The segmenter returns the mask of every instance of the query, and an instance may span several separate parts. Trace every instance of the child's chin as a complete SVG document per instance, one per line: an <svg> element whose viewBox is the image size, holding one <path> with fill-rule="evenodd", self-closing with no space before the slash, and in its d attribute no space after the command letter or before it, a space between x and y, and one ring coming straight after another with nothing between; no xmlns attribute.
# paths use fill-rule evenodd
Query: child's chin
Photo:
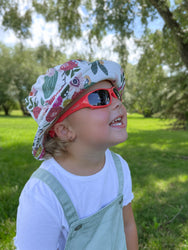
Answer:
<svg viewBox="0 0 188 250"><path fill-rule="evenodd" d="M123 137L122 137L118 140L115 142L114 143L112 146L115 146L122 143L126 141L128 137L128 135L127 135Z"/></svg>
<svg viewBox="0 0 188 250"><path fill-rule="evenodd" d="M120 138L118 143L116 144L122 143L126 141L128 137L128 136L127 132L125 135Z"/></svg>

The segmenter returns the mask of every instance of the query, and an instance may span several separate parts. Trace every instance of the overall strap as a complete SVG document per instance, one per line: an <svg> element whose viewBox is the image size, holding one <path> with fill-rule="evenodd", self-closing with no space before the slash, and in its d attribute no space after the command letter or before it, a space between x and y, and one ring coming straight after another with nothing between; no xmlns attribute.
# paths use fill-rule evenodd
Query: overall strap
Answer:
<svg viewBox="0 0 188 250"><path fill-rule="evenodd" d="M51 190L52 190L59 201L62 207L69 226L74 222L79 219L77 213L73 204L67 193L58 180L48 171L42 168L38 168L32 175L31 178L37 178L39 179L49 186Z"/></svg>
<svg viewBox="0 0 188 250"><path fill-rule="evenodd" d="M111 151L111 154L113 158L117 171L119 183L119 194L122 194L123 192L124 180L124 176L122 168L122 166L121 162L119 158L115 153Z"/></svg>

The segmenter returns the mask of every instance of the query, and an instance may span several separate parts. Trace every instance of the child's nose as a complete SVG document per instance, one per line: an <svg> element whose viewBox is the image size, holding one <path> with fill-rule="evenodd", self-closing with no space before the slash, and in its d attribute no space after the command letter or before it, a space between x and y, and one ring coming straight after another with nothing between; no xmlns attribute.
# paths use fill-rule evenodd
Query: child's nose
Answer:
<svg viewBox="0 0 188 250"><path fill-rule="evenodd" d="M121 107L122 106L122 102L117 98L112 97L112 104L111 104L113 109L116 109Z"/></svg>

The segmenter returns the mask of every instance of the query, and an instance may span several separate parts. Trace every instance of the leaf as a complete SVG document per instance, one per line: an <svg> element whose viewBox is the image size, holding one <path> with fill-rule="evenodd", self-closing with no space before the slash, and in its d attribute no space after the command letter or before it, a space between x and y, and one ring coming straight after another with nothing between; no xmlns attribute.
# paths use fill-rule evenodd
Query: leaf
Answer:
<svg viewBox="0 0 188 250"><path fill-rule="evenodd" d="M42 97L41 98L41 104L44 105L44 101Z"/></svg>
<svg viewBox="0 0 188 250"><path fill-rule="evenodd" d="M56 71L54 75L50 77L49 76L45 76L45 81L42 87L42 88L44 95L45 99L49 98L52 94L55 88L55 87L57 80L58 76L58 72Z"/></svg>
<svg viewBox="0 0 188 250"><path fill-rule="evenodd" d="M27 97L25 100L25 101L27 108L27 109L31 110L33 106L32 98Z"/></svg>
<svg viewBox="0 0 188 250"><path fill-rule="evenodd" d="M67 96L70 86L68 85L63 91L61 94L62 99L63 99Z"/></svg>
<svg viewBox="0 0 188 250"><path fill-rule="evenodd" d="M74 70L72 70L71 75L71 79L74 75Z"/></svg>
<svg viewBox="0 0 188 250"><path fill-rule="evenodd" d="M65 71L65 73L68 77L70 73L70 70L66 70L68 71Z"/></svg>
<svg viewBox="0 0 188 250"><path fill-rule="evenodd" d="M108 75L108 72L105 66L99 63L98 64L100 68L103 72L104 73L107 75Z"/></svg>
<svg viewBox="0 0 188 250"><path fill-rule="evenodd" d="M75 70L74 68L74 72L76 72L80 71L80 68L76 68Z"/></svg>
<svg viewBox="0 0 188 250"><path fill-rule="evenodd" d="M94 75L95 74L96 74L98 70L97 63L95 62L93 62L91 68L91 69Z"/></svg>

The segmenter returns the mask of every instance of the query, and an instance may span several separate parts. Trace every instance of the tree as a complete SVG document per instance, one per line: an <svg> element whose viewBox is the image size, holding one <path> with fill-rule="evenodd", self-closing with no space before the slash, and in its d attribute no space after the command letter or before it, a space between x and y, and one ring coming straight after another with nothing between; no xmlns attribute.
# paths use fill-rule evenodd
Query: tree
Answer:
<svg viewBox="0 0 188 250"><path fill-rule="evenodd" d="M188 33L187 29L188 21L188 4L187 0L182 0L176 1L177 5L174 11L170 11L169 6L170 8L170 4L168 1L162 0L150 0L151 4L156 8L158 12L165 22L165 25L171 34L171 36L175 41L180 55L182 60L187 68L188 70Z"/></svg>
<svg viewBox="0 0 188 250"><path fill-rule="evenodd" d="M139 61L137 68L137 73L139 76L140 81L144 88L146 88L149 96L151 93L147 86L149 86L154 92L153 98L150 107L156 106L153 110L155 114L157 111L161 116L165 117L174 118L178 119L177 125L179 124L185 128L188 120L188 104L187 100L188 86L188 77L187 72L184 66L183 62L178 60L178 53L176 47L172 41L170 33L166 33L164 37L161 32L157 31L153 34L148 31L144 38L139 42L143 49L143 53ZM145 99L145 103L147 103L147 99ZM165 67L167 69L165 72ZM154 85L152 88L152 83Z"/></svg>
<svg viewBox="0 0 188 250"><path fill-rule="evenodd" d="M187 30L188 18L188 5L187 0L177 0L173 6L171 1L167 0L132 0L128 1L118 0L97 0L94 2L90 0L81 1L67 0L62 1L50 0L43 0L39 1L35 0L29 0L27 1L29 8L21 15L19 11L19 6L16 1L9 0L0 2L0 13L2 17L2 23L6 29L11 27L19 37L25 37L29 35L29 29L31 22L32 11L35 11L43 15L46 21L56 21L58 24L59 32L63 40L64 39L70 39L74 37L81 37L83 28L89 30L88 42L92 42L94 35L100 41L108 32L112 32L116 35L117 41L117 46L116 50L119 51L123 65L126 60L126 46L124 40L125 37L130 37L134 32L135 21L139 18L146 28L149 21L156 19L160 15L163 19L165 23L163 31L171 34L171 37L175 43L178 51L179 51L179 60L181 60L188 69L188 34ZM81 15L81 8L83 9L85 15ZM122 52L124 53L124 57L122 56Z"/></svg>
<svg viewBox="0 0 188 250"><path fill-rule="evenodd" d="M6 47L5 45L1 44L0 45L0 108L1 106L5 113L5 115L9 115L10 112L15 103L15 90L16 89L12 88L12 49Z"/></svg>
<svg viewBox="0 0 188 250"><path fill-rule="evenodd" d="M164 87L164 79L166 75L162 65L163 65L163 61L162 40L161 32L157 31L153 34L147 33L141 42L142 44L143 52L137 66L137 76L139 80L139 92L138 96L137 103L140 103L141 109L145 117L149 117L158 112L161 111L161 97L160 99L161 92Z"/></svg>
<svg viewBox="0 0 188 250"><path fill-rule="evenodd" d="M25 106L25 98L31 90L31 86L35 83L39 75L45 74L48 68L53 67L59 63L60 64L66 61L65 55L61 53L58 49L54 48L51 43L49 47L43 44L35 49L24 48L21 43L20 45L16 46L14 50L13 60L14 62L14 73L12 78L17 90L17 97L22 111L24 115L27 115L28 113Z"/></svg>
<svg viewBox="0 0 188 250"><path fill-rule="evenodd" d="M36 58L37 62L42 68L44 71L44 72L49 68L53 67L59 64L61 64L67 60L66 57L66 55L60 51L60 48L53 47L55 46L53 44L52 41L48 47L46 44L42 43L36 48L35 53Z"/></svg>
<svg viewBox="0 0 188 250"><path fill-rule="evenodd" d="M77 37L81 35L81 20L87 24L87 26L90 30L90 40L91 42L91 37L96 36L99 42L107 32L115 32L118 42L117 48L122 56L122 49L125 45L122 38L129 37L133 34L135 17L141 16L142 23L147 27L148 21L156 19L158 13L163 19L165 23L164 33L166 29L172 34L172 38L176 43L179 54L188 70L188 34L187 30L188 18L188 5L186 0L182 0L176 1L176 4L173 9L170 2L166 0L134 0L130 1L114 0L96 0L94 4L89 0L86 1L87 5L86 5L89 15L82 19L79 12L79 8L81 3L80 1L47 1L47 0L40 4L33 0L33 5L38 13L43 14L47 21L57 20L59 27L59 31L63 39L72 38L73 36ZM91 15L93 16L93 20L90 19Z"/></svg>
<svg viewBox="0 0 188 250"><path fill-rule="evenodd" d="M164 70L160 67L153 67L147 64L148 68L146 74L142 69L142 65L138 65L140 66L128 64L126 69L127 75L127 81L125 89L124 103L127 108L128 112L137 112L142 114L146 117L151 117L155 113L161 111L161 101L160 97L161 91L164 85L164 79L163 81L164 74ZM149 50L147 55L149 55ZM144 60L142 62L144 65Z"/></svg>
<svg viewBox="0 0 188 250"><path fill-rule="evenodd" d="M54 48L52 44L49 47L43 44L35 49L26 48L21 44L19 44L13 48L9 48L4 45L0 45L0 105L4 110L6 115L8 115L15 101L18 101L21 109L24 115L29 115L25 107L25 98L31 90L31 86L36 82L37 78L40 74L45 74L48 68L52 67L58 64L61 64L67 60L64 54L61 53L58 49Z"/></svg>
<svg viewBox="0 0 188 250"><path fill-rule="evenodd" d="M180 72L175 75L171 75L171 76L166 78L166 82L164 86L163 92L161 94L162 106L161 115L164 117L172 118L176 118L176 122L175 120L174 125L175 128L179 128L188 129L188 79L188 75L184 72Z"/></svg>
<svg viewBox="0 0 188 250"><path fill-rule="evenodd" d="M40 69L39 65L37 65L37 63L33 49L30 49L24 48L22 44L18 44L14 49L13 56L12 61L13 59L12 72L12 80L13 84L16 89L17 93L17 99L19 103L21 109L24 115L28 115L27 111L25 107L25 98L28 94L30 92L31 86L36 80L37 76L39 75Z"/></svg>
<svg viewBox="0 0 188 250"><path fill-rule="evenodd" d="M70 39L81 36L83 30L88 30L88 44L96 41L100 42L105 35L110 32L114 34L116 44L115 49L119 54L119 58L122 66L126 70L128 52L126 47L125 38L128 38L134 34L134 25L136 25L136 20L140 20L145 28L144 33L137 45L142 47L144 52L137 67L138 81L132 89L129 85L130 96L133 96L133 89L137 98L135 104L146 115L150 115L154 112L161 110L161 114L165 113L169 115L168 106L165 99L168 95L162 88L169 89L169 92L173 92L175 80L178 81L175 98L169 99L174 103L170 105L172 114L178 118L178 110L180 106L175 104L186 100L187 82L186 78L188 67L188 34L187 30L188 20L188 5L187 0L176 0L175 2L167 0L132 0L128 1L118 0L97 0L93 1L89 0L80 1L66 0L61 1L51 0L27 0L31 7L21 15L17 4L12 0L0 2L2 24L7 28L11 28L16 31L20 29L19 22L14 22L14 20L20 20L24 17L27 21L23 24L25 28L21 30L22 37L28 34L30 19L33 10L43 15L46 21L57 21L59 30L62 39ZM160 14L165 23L162 32L157 31L153 34L148 31L148 23L158 18ZM168 76L164 71L164 66L168 68ZM180 115L186 119L186 108L184 108L184 115ZM176 99L176 96L181 96L182 100ZM84 15L80 14L84 11ZM19 36L19 32L15 33ZM147 95L147 103L145 98Z"/></svg>
<svg viewBox="0 0 188 250"><path fill-rule="evenodd" d="M32 16L32 11L31 9L27 9L24 13L21 14L21 11L20 11L18 2L13 0L10 0L6 1L1 1L0 4L0 16L2 16L2 24L6 30L10 28L14 31L16 35L19 39L23 39L27 38L31 36L29 29L32 23L32 19L31 14Z"/></svg>

